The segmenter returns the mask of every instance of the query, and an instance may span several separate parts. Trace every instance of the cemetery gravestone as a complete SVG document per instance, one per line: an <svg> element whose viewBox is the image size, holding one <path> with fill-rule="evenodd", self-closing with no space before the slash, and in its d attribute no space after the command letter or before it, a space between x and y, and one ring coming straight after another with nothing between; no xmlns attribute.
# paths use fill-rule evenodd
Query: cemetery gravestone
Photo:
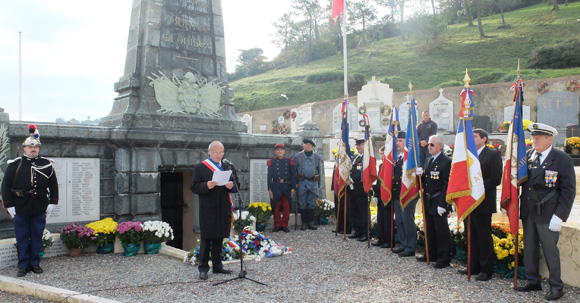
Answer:
<svg viewBox="0 0 580 303"><path fill-rule="evenodd" d="M439 97L433 101L429 103L429 112L432 120L436 122L439 130L454 131L453 106L453 102L442 96L443 89L439 89L440 94Z"/></svg>
<svg viewBox="0 0 580 303"><path fill-rule="evenodd" d="M566 91L560 91L558 92L548 92L538 97L537 102L537 122L543 123L558 128L564 128L569 123L578 123L578 113L580 110L579 99L580 97L574 93Z"/></svg>

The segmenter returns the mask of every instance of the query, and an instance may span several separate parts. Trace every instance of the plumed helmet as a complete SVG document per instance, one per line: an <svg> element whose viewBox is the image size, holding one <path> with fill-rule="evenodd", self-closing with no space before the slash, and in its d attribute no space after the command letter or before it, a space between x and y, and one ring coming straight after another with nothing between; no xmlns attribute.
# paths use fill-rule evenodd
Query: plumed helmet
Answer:
<svg viewBox="0 0 580 303"><path fill-rule="evenodd" d="M37 127L33 124L28 125L29 135L22 144L24 146L41 146L40 137Z"/></svg>

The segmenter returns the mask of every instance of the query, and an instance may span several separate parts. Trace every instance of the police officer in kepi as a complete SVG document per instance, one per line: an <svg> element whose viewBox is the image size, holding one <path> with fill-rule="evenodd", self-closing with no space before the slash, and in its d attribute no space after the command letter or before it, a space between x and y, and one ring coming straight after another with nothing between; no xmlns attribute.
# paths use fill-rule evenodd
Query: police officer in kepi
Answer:
<svg viewBox="0 0 580 303"><path fill-rule="evenodd" d="M2 190L3 204L14 220L14 231L18 249L18 277L23 277L30 271L39 274L43 272L42 268L39 266L43 232L46 224L46 217L53 209L58 202L58 184L52 160L39 156L40 138L35 125L31 124L29 128L30 136L22 143L24 153L22 157L13 160L9 160L2 184Z"/></svg>
<svg viewBox="0 0 580 303"><path fill-rule="evenodd" d="M285 232L289 232L288 226L290 209L290 204L289 202L294 194L296 181L295 176L294 159L290 159L284 156L285 154L285 148L284 144L280 143L275 145L275 151L276 157L267 161L268 170L267 179L269 195L271 200L271 205L273 209L274 223L275 226L272 232L277 232L281 230ZM281 219L280 216L280 209L282 209L283 214Z"/></svg>
<svg viewBox="0 0 580 303"><path fill-rule="evenodd" d="M527 284L518 287L518 291L528 292L541 290L539 267L539 250L541 245L549 272L549 283L550 289L545 296L545 300L557 300L564 295L559 252L557 245L562 224L567 220L574 202L576 191L576 181L574 167L571 157L562 151L552 147L553 136L557 135L557 129L542 123L531 123L528 128L532 135L532 149L527 152L526 157L528 165L528 179L522 186L520 201L520 217L522 221L524 233L524 261Z"/></svg>

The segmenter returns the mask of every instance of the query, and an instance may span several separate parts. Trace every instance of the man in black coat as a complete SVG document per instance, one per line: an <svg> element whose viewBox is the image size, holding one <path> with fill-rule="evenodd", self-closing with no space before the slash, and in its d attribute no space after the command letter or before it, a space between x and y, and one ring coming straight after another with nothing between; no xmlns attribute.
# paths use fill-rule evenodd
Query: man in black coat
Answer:
<svg viewBox="0 0 580 303"><path fill-rule="evenodd" d="M518 291L534 291L541 290L539 267L539 246L541 245L549 272L549 281L550 289L544 298L548 300L557 300L564 295L561 273L559 250L557 246L562 222L566 221L573 205L576 192L576 182L573 162L571 158L561 150L552 147L553 136L557 134L556 128L540 123L533 123L528 128L532 133L532 143L533 149L528 151L526 157L528 165L528 180L523 184L520 199L520 217L523 223L524 235L524 261L527 284L518 287Z"/></svg>
<svg viewBox="0 0 580 303"><path fill-rule="evenodd" d="M42 268L39 266L43 232L46 224L46 217L52 210L58 202L58 183L52 160L38 156L41 142L35 125L29 125L30 136L22 143L24 153L22 157L7 161L8 165L2 184L3 205L14 219L14 232L18 248L18 277L23 277L30 271L39 274L43 272Z"/></svg>
<svg viewBox="0 0 580 303"><path fill-rule="evenodd" d="M215 171L221 171L232 170L231 164L222 160L224 156L224 147L220 141L213 141L208 148L209 158L196 165L193 170L192 181L190 187L191 191L199 196L200 239L200 262L198 267L200 274L200 279L204 280L208 279L210 248L213 269L213 273L223 273L228 274L232 272L223 268L221 255L223 238L229 238L232 220L232 198L230 193L237 192L233 182L234 176L232 175L227 183L219 185L217 181L212 180Z"/></svg>
<svg viewBox="0 0 580 303"><path fill-rule="evenodd" d="M373 246L377 246L381 248L391 248L391 222L393 219L393 213L391 213L391 207L393 207L393 204L385 204L381 196L380 191L382 184L381 180L377 178L376 184L372 187L374 192L374 196L373 200L377 205L377 214L376 212L377 220L376 227L377 241L372 243ZM384 151L384 146L380 150L381 158L382 160ZM379 172L383 169L383 164L379 164ZM392 198L390 202L395 201ZM393 185L393 193L394 189L395 185Z"/></svg>
<svg viewBox="0 0 580 303"><path fill-rule="evenodd" d="M479 281L486 281L490 279L493 273L495 255L491 227L492 214L496 212L497 185L501 184L502 172L502 162L501 153L497 150L488 148L486 145L488 141L488 133L482 129L474 129L473 132L476 146L478 151L485 191L485 197L481 204L470 213L471 233L472 239L470 240L472 248L471 253L471 273L478 276L474 278ZM458 270L463 274L467 274L467 270Z"/></svg>
<svg viewBox="0 0 580 303"><path fill-rule="evenodd" d="M350 204L349 209L351 212L351 218L355 232L348 238L357 239L362 242L369 240L368 239L368 229L370 214L369 209L368 196L364 189L362 180L363 160L364 145L365 139L355 139L358 154L354 159L350 175L350 179L348 183L350 192Z"/></svg>
<svg viewBox="0 0 580 303"><path fill-rule="evenodd" d="M418 169L417 174L422 175L425 197L426 225L429 254L429 260L435 262L433 267L439 269L450 266L450 243L451 239L447 216L451 207L446 201L446 195L448 184L451 165L451 159L441 152L443 147L443 138L439 135L434 135L429 138L428 149L431 156L426 159L422 169ZM424 262L427 259L424 257L417 259Z"/></svg>

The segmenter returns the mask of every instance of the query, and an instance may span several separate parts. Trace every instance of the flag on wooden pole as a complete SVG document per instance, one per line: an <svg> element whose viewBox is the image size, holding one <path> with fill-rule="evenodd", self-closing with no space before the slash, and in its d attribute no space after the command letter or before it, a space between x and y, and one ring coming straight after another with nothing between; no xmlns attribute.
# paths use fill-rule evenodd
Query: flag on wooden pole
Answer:
<svg viewBox="0 0 580 303"><path fill-rule="evenodd" d="M378 178L380 180L381 186L380 191L381 199L386 206L389 203L392 197L392 184L395 165L395 160L398 157L396 144L397 140L397 134L400 130L398 111L396 107L393 107L386 138L382 160L382 166Z"/></svg>
<svg viewBox="0 0 580 303"><path fill-rule="evenodd" d="M362 179L364 191L368 193L372 186L372 184L376 181L378 177L376 165L376 160L374 155L374 151L372 143L372 139L370 138L369 127L370 129L369 119L367 114L363 114L363 118L365 126L365 139L363 157L363 166Z"/></svg>
<svg viewBox="0 0 580 303"><path fill-rule="evenodd" d="M414 97L409 104L407 101L409 108L409 115L406 136L404 157L401 187L400 201L403 208L407 205L407 203L415 199L419 192L419 185L417 181L416 168L421 166L420 160L418 157L418 141L416 128L417 126L417 121L416 100Z"/></svg>

